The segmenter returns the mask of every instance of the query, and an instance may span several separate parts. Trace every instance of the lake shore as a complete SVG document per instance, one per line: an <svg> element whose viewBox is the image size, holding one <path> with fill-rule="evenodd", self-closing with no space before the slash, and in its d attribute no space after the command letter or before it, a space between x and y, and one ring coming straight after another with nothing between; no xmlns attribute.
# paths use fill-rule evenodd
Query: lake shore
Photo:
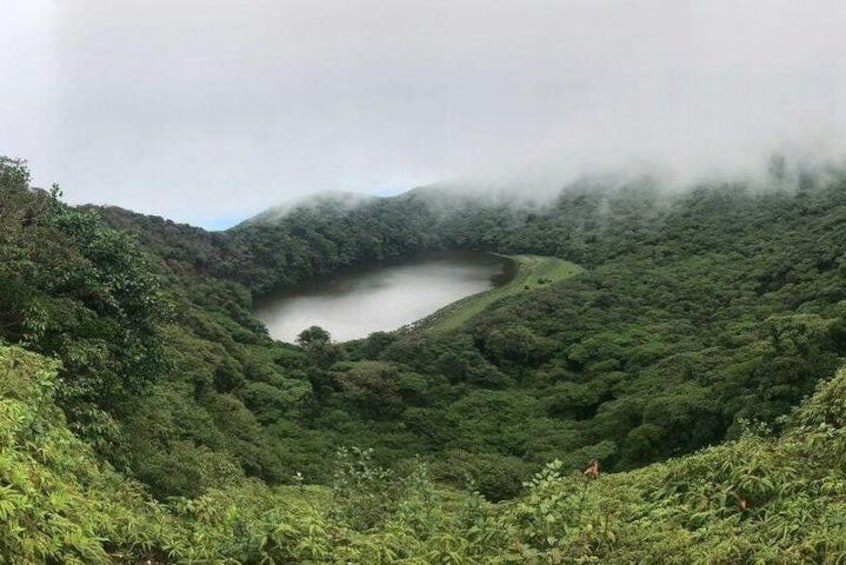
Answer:
<svg viewBox="0 0 846 565"><path fill-rule="evenodd" d="M472 318L479 314L495 302L503 298L536 289L540 287L573 277L585 270L577 264L553 257L533 255L499 255L509 261L510 267L513 271L509 281L501 286L469 296L450 304L415 323L414 327L422 330L443 332L457 330Z"/></svg>

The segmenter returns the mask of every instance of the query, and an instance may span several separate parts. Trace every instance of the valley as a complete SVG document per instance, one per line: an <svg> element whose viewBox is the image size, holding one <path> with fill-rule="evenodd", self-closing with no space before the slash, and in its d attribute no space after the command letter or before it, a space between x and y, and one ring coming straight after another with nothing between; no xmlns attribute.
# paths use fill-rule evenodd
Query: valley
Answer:
<svg viewBox="0 0 846 565"><path fill-rule="evenodd" d="M769 189L717 182L669 193L645 181L609 186L574 183L544 205L509 203L424 189L349 205L326 198L217 233L117 208L68 206L58 191L31 190L26 163L3 157L0 168L0 554L14 562L123 563L258 562L449 563L836 561L846 555L842 518L846 496L846 420L842 408L846 332L846 171L803 172L795 187L774 180ZM510 282L462 299L403 331L376 330L348 341L329 332L310 331L296 344L278 340L255 312L262 301L340 274L447 253L496 253L517 263ZM426 268L405 273L422 292L436 286ZM486 289L492 271L450 271ZM599 475L583 474L595 459Z"/></svg>

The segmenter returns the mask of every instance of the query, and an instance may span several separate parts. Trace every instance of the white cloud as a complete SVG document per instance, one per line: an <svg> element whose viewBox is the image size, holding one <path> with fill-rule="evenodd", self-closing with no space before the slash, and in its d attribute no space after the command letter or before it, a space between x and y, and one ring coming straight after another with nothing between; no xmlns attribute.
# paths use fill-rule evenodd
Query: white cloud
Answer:
<svg viewBox="0 0 846 565"><path fill-rule="evenodd" d="M80 0L65 3L19 2L12 6L13 33L3 33L17 56L0 55L0 73L18 79L2 94L0 151L29 157L37 182L59 181L72 201L106 202L184 220L246 214L291 197L326 189L374 192L459 177L485 183L521 175L552 179L597 169L652 163L685 178L716 170L743 171L758 165L769 151L793 145L827 156L841 152L846 119L841 101L846 93L846 7L836 0L787 1L455 0L234 1L216 0Z"/></svg>

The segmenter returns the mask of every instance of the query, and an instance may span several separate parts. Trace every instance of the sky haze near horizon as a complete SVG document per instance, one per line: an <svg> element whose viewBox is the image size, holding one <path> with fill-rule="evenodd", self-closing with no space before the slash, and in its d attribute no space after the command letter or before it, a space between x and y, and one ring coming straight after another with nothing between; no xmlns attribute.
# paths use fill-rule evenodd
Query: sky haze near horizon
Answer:
<svg viewBox="0 0 846 565"><path fill-rule="evenodd" d="M433 182L556 187L583 173L655 167L680 182L708 174L743 174L761 165L772 151L793 151L824 158L842 159L846 121L846 4L833 0L686 1L530 0L348 0L344 1L104 0L0 0L0 72L5 79L0 101L0 154L29 159L35 185L60 184L70 203L111 204L219 229L273 205L327 189L386 195Z"/></svg>

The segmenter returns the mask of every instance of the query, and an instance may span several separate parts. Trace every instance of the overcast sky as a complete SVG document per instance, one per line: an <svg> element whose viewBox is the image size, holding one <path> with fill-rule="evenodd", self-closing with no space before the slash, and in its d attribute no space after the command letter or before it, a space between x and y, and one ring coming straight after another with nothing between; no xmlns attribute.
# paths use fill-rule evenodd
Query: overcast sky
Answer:
<svg viewBox="0 0 846 565"><path fill-rule="evenodd" d="M557 179L607 168L656 165L685 178L713 170L740 171L760 163L768 152L785 148L829 156L841 155L846 129L846 4L840 0L699 0L607 1L599 0L0 0L0 154L28 158L37 186L59 181L69 202L107 203L207 226L224 226L269 206L312 192L336 190L386 194L437 181L493 183L506 179Z"/></svg>

